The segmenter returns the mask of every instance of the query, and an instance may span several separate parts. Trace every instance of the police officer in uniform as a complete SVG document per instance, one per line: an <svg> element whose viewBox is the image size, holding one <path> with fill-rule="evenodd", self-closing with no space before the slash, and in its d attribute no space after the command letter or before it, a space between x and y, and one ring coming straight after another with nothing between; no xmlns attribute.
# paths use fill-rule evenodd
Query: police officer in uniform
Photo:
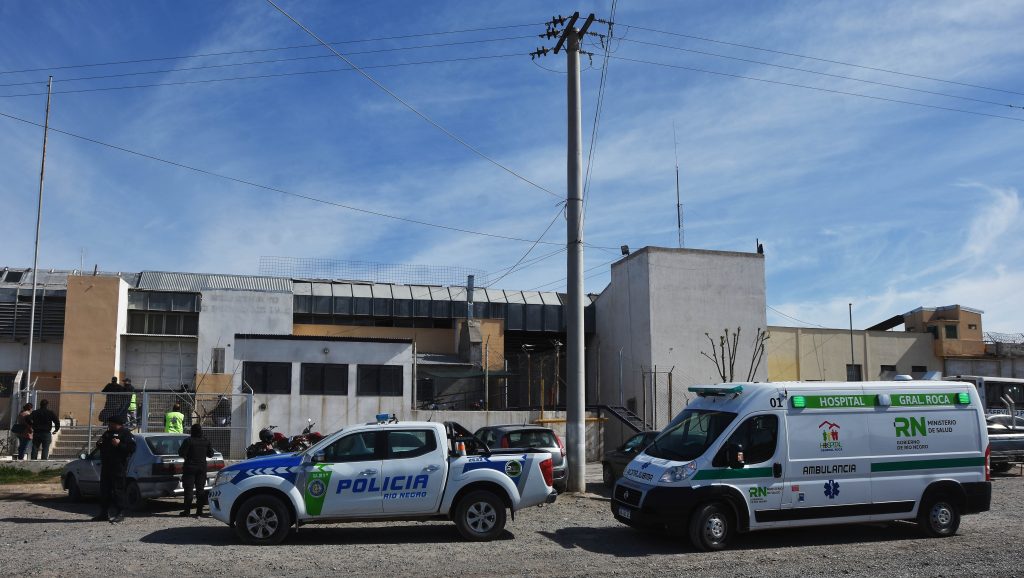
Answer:
<svg viewBox="0 0 1024 578"><path fill-rule="evenodd" d="M100 512L92 521L108 520L112 523L119 523L124 520L126 481L126 477L129 460L136 447L135 439L129 430L123 427L124 419L122 415L113 415L108 420L108 428L97 442L101 459L100 494Z"/></svg>

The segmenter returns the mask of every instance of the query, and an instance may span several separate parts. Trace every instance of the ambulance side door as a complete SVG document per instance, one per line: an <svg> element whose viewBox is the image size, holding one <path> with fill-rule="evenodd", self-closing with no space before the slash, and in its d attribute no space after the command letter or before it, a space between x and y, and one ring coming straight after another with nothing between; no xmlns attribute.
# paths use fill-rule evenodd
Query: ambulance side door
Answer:
<svg viewBox="0 0 1024 578"><path fill-rule="evenodd" d="M318 455L318 463L308 466L303 492L307 513L311 516L321 516L325 518L339 518L378 515L382 513L382 497L380 486L382 478L383 432L371 430L351 433L340 438L324 448L322 456Z"/></svg>
<svg viewBox="0 0 1024 578"><path fill-rule="evenodd" d="M783 412L764 412L747 416L731 434L713 459L712 466L718 468L727 467L725 451L730 444L736 444L742 447L745 464L742 469L731 469L717 470L723 481L741 492L748 504L751 526L761 528L773 526L780 507L784 486L784 474L783 467L786 462L786 430L784 422L785 416Z"/></svg>

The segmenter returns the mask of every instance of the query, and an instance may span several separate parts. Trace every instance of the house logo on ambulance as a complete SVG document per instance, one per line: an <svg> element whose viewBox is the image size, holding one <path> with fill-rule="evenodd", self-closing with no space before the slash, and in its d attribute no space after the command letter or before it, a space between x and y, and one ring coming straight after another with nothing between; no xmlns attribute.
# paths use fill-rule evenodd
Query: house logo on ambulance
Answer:
<svg viewBox="0 0 1024 578"><path fill-rule="evenodd" d="M842 452L842 445L840 439L840 425L825 419L818 427L821 432L822 440L819 447L822 452Z"/></svg>

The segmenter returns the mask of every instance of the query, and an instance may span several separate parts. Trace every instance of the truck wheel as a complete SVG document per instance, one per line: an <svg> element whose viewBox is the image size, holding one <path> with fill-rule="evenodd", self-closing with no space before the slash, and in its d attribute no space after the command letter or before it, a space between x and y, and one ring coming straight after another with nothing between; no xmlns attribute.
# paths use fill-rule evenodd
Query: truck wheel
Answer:
<svg viewBox="0 0 1024 578"><path fill-rule="evenodd" d="M924 535L928 537L946 537L954 535L958 529L960 521L960 514L950 499L944 495L936 495L922 500L917 520L917 524Z"/></svg>
<svg viewBox="0 0 1024 578"><path fill-rule="evenodd" d="M490 541L499 535L504 529L506 518L505 505L500 497L489 491L474 491L463 497L459 502L455 512L454 521L461 535L466 539L472 541Z"/></svg>
<svg viewBox="0 0 1024 578"><path fill-rule="evenodd" d="M724 549L732 536L732 521L728 508L719 503L709 503L697 508L691 518L689 530L690 539L694 547L701 551L719 550Z"/></svg>
<svg viewBox="0 0 1024 578"><path fill-rule="evenodd" d="M65 482L66 487L69 499L73 502L80 502L83 498L80 487L76 479L73 475L68 475Z"/></svg>
<svg viewBox="0 0 1024 578"><path fill-rule="evenodd" d="M273 496L265 495L257 495L245 501L238 510L234 522L234 528L236 533L243 542L254 545L276 545L284 541L290 530L291 522L289 510L281 500Z"/></svg>
<svg viewBox="0 0 1024 578"><path fill-rule="evenodd" d="M603 483L606 487L611 488L615 485L615 478L613 470L610 464L604 463L602 470L602 475Z"/></svg>

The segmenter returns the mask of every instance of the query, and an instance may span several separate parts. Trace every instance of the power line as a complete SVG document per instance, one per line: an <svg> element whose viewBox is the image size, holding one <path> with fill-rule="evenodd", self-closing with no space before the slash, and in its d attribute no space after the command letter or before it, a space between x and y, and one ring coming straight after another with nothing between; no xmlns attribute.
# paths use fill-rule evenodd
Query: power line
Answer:
<svg viewBox="0 0 1024 578"><path fill-rule="evenodd" d="M313 32L281 8L272 0L267 0L267 2L310 36L379 88L408 109L449 137L484 159L526 183L554 197L561 199L561 196L555 193L523 176L497 161L453 133L417 109L360 68L330 45L321 39Z"/></svg>
<svg viewBox="0 0 1024 578"><path fill-rule="evenodd" d="M296 57L218 64L213 64L198 66L157 70L141 71L60 79L62 83L87 80L92 80L158 74L225 68L243 66L267 64L274 64L288 62L333 58L333 55L309 55ZM366 50L346 53L348 56L437 48L463 45L526 39L534 37L530 35L490 39L432 44L403 47ZM0 87L7 87L40 84L46 84L47 81L26 81L22 82L1 84Z"/></svg>
<svg viewBox="0 0 1024 578"><path fill-rule="evenodd" d="M534 287L528 290L541 290L541 288L560 283L566 281L568 277L564 277L557 280L553 281ZM617 258L612 260L608 261L584 270L584 273L590 272L597 269L607 266L619 260ZM586 276L584 278L589 278L595 276L601 272Z"/></svg>
<svg viewBox="0 0 1024 578"><path fill-rule="evenodd" d="M710 70L692 67L649 61L618 56L609 56L612 58L639 63L704 73L749 80L817 91L901 104L933 109L1002 119L1020 122L1024 122L1024 118L1019 118L954 108L870 95L820 87L816 87L794 83Z"/></svg>
<svg viewBox="0 0 1024 578"><path fill-rule="evenodd" d="M521 264L544 238L558 219L562 214L562 207L560 206L554 217L538 238L519 259L519 260L498 277L488 283L487 287L492 287L497 283L516 270ZM558 254L556 252L549 255ZM535 263L540 261L534 261Z"/></svg>
<svg viewBox="0 0 1024 578"><path fill-rule="evenodd" d="M624 41L642 45L652 46L703 55L795 71L887 87L969 101L1019 109L1024 109L1024 106L975 98L916 88L859 78L778 64L704 51L633 39L623 39Z"/></svg>
<svg viewBox="0 0 1024 578"><path fill-rule="evenodd" d="M807 59L826 63L835 64L914 78L1004 93L1024 96L1024 92L1003 89L916 74L842 61L828 59L790 52L724 41L714 39L638 26L622 25L629 28L724 45Z"/></svg>
<svg viewBox="0 0 1024 578"><path fill-rule="evenodd" d="M609 58L611 50L611 42L614 36L614 24L617 5L617 0L612 0L609 17L605 23L607 27L607 36L600 39L604 49L602 67L595 109L583 189L584 204L581 214L579 227L581 238L585 222L587 210L589 205L591 178L594 158L605 94L609 64Z"/></svg>
<svg viewBox="0 0 1024 578"><path fill-rule="evenodd" d="M258 49L249 49L163 57L105 62L101 63L91 63L16 70L0 71L0 75L8 74L60 70L91 67L97 67L174 60L200 58L205 57L281 51L317 47L321 47L320 43ZM539 23L531 23L468 29L433 32L331 42L332 45L337 45L372 42L457 34L537 26Z"/></svg>
<svg viewBox="0 0 1024 578"><path fill-rule="evenodd" d="M558 245L561 243L542 241L479 231L435 223L391 214L341 203L307 195L219 173L151 155L81 135L55 128L51 126L49 130L54 132L144 158L202 174L298 198L357 212L409 223L467 234L520 242L553 245ZM43 127L39 123L12 115L0 112L0 116L38 127Z"/></svg>
<svg viewBox="0 0 1024 578"><path fill-rule="evenodd" d="M769 305L765 305L768 309L778 314L791 320L805 325L814 326L819 328L828 329L821 325L804 321L791 316Z"/></svg>
<svg viewBox="0 0 1024 578"><path fill-rule="evenodd" d="M53 92L53 94L67 94L97 92L168 86L174 86L248 80L275 78L348 71L356 70L352 68L330 68L307 71L288 72L198 80L176 81L157 83L66 90ZM507 54L457 58L400 63L363 66L367 69L387 68L470 61L478 61L522 56L521 52L514 54ZM44 95L46 92L36 93L22 93L6 95L0 95L0 98L11 98Z"/></svg>

